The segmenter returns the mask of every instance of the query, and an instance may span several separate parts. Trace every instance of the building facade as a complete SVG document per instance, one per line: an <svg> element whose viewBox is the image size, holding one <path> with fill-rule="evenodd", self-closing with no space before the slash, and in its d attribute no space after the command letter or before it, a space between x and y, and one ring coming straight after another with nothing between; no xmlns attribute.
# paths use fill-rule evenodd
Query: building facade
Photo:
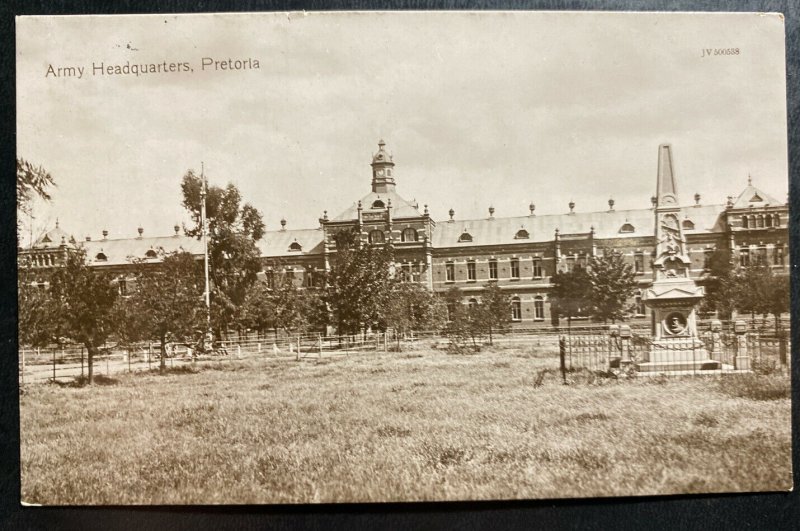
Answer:
<svg viewBox="0 0 800 531"><path fill-rule="evenodd" d="M647 318L642 295L651 283L655 244L655 202L641 209L617 210L610 198L607 211L577 212L571 201L565 214L537 215L533 203L525 215L497 218L491 206L486 217L478 219L458 219L451 208L448 219L434 221L426 206L404 200L396 191L395 162L381 140L371 162L371 191L334 218L325 212L316 228L288 230L284 219L279 230L266 232L259 243L265 281L269 282L278 274L289 274L298 287L318 286L336 255L335 235L342 230L355 230L363 244L393 246L397 273L403 280L421 283L435 292L444 292L455 286L462 291L465 303L479 303L483 291L490 282L495 282L511 297L513 326L527 328L550 324L553 316L549 297L554 273L587 265L591 258L609 249L621 253L637 274L637 295L630 301L630 317ZM709 260L715 249L728 249L738 265L764 264L788 274L788 205L749 183L736 197L729 196L725 204L703 204L696 193L694 204L677 208L691 263L689 275L700 282L708 272ZM177 226L172 236L144 238L140 227L137 238L109 239L105 231L102 239L77 242L57 226L27 250L19 250L35 267L48 268L58 264L60 254L78 246L84 247L93 266L112 269L124 285L125 271L132 257L156 260L158 250L185 250L200 256L203 249L197 240L181 235ZM659 172L672 171L671 148L660 146L668 152L668 161L659 164Z"/></svg>

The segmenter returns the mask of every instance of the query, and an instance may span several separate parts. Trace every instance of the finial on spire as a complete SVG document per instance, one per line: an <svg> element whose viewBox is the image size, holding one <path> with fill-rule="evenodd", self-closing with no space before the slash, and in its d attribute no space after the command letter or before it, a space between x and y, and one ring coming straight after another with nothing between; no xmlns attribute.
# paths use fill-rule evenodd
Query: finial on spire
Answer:
<svg viewBox="0 0 800 531"><path fill-rule="evenodd" d="M381 139L383 138L379 139L378 145L380 149L384 149L383 148L385 145L385 143L383 139Z"/></svg>
<svg viewBox="0 0 800 531"><path fill-rule="evenodd" d="M59 218L56 218L55 227L58 228L59 228Z"/></svg>
<svg viewBox="0 0 800 531"><path fill-rule="evenodd" d="M752 178L750 173L748 173L748 186L752 186Z"/></svg>

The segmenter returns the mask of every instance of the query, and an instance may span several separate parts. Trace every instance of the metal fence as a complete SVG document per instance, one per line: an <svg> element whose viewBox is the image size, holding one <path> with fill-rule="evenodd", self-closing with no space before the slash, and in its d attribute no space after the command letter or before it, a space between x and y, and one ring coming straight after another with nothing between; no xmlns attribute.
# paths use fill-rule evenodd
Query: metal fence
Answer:
<svg viewBox="0 0 800 531"><path fill-rule="evenodd" d="M789 374L791 342L787 333L762 327L754 328L743 322L709 323L699 329L696 337L680 337L660 339L653 338L649 331L632 330L621 327L597 331L574 331L562 336L565 359L568 368L584 368L595 371L630 371L643 376L665 375L669 376L722 374L744 372Z"/></svg>

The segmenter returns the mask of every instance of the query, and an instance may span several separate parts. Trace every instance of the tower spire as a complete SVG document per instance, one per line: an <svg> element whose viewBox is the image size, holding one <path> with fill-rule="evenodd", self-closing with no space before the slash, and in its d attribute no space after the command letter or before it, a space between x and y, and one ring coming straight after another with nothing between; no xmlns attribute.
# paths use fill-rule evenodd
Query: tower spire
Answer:
<svg viewBox="0 0 800 531"><path fill-rule="evenodd" d="M376 193L382 193L393 192L395 188L395 183L393 175L393 170L394 164L392 160L392 156L385 150L385 143L382 138L378 143L379 151L373 155L371 166L373 171L372 184L372 191Z"/></svg>

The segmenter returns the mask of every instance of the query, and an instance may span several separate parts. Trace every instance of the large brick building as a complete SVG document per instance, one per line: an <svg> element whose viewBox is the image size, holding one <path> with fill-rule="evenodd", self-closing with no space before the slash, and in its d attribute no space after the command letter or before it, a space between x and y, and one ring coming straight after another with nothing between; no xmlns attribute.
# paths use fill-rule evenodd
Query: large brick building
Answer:
<svg viewBox="0 0 800 531"><path fill-rule="evenodd" d="M655 216L653 200L645 209L616 210L612 199L607 210L595 212L575 212L573 202L568 205L570 211L556 215L536 215L534 204L524 216L495 217L492 207L482 219L457 219L451 209L449 219L433 221L426 207L404 200L396 191L394 161L381 140L371 162L372 174L371 191L335 218L324 214L316 228L288 230L282 220L280 230L266 232L259 244L265 279L269 282L277 272L290 274L299 287L318 285L322 273L329 268L336 251L334 235L342 229L355 229L365 244L392 244L398 273L406 280L419 282L439 293L455 285L463 291L464 302L479 301L488 282L496 282L512 297L512 319L520 328L550 323L551 315L548 294L554 272L585 264L604 249L620 251L637 272L638 292L630 305L632 315L644 317L647 310L640 297L652 280L651 263L655 246ZM695 204L681 207L679 215L691 262L690 276L701 281L713 250L727 247L739 265L765 264L783 272L788 271L788 203L776 199L749 183L736 197L729 196L726 204L701 204L701 197L695 194ZM145 238L140 228L138 237L119 239L104 238L77 242L58 226L21 254L30 257L37 268L56 266L62 253L80 245L85 248L92 265L117 271L124 291L125 271L131 257L157 260L157 250L185 250L201 256L202 248L197 240L181 235L177 226L173 236ZM662 171L672 171L671 150L663 147L667 154Z"/></svg>

